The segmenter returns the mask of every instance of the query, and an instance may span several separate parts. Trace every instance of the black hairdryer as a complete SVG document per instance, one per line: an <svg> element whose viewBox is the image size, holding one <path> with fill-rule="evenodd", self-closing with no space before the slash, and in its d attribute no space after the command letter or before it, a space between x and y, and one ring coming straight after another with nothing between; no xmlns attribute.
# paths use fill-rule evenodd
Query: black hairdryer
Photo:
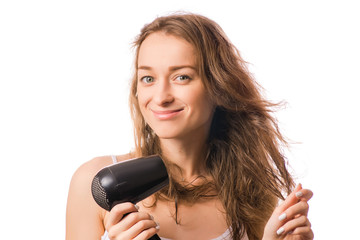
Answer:
<svg viewBox="0 0 360 240"><path fill-rule="evenodd" d="M159 156L155 155L153 156L145 157L128 160L111 165L100 170L93 179L91 188L93 197L97 204L106 210L110 211L116 204L127 202L137 203L164 187L168 185L169 181L167 170L162 160ZM152 240L160 240L157 234L149 239Z"/></svg>

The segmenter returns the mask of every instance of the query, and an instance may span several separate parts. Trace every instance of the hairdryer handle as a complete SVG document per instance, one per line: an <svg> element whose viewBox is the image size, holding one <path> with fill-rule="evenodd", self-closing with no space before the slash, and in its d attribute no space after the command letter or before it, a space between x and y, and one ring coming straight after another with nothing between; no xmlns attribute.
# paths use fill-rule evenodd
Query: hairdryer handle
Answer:
<svg viewBox="0 0 360 240"><path fill-rule="evenodd" d="M149 240L162 240L160 238L156 233L155 235L148 239Z"/></svg>

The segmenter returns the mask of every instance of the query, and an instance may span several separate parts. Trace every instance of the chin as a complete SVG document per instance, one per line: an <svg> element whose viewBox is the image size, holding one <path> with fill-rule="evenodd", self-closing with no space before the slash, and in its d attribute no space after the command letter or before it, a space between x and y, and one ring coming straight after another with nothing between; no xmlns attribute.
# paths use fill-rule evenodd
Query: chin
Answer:
<svg viewBox="0 0 360 240"><path fill-rule="evenodd" d="M182 134L179 132L171 130L165 129L167 130L155 131L155 132L157 136L161 139L173 139L181 137Z"/></svg>

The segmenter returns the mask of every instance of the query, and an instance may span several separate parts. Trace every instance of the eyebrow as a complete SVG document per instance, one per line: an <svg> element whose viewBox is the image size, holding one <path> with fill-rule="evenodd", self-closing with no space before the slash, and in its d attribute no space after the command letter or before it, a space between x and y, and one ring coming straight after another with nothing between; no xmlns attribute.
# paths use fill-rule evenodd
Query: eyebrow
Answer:
<svg viewBox="0 0 360 240"><path fill-rule="evenodd" d="M197 68L195 66L189 65L181 65L177 66L170 66L169 69L170 71L174 71L185 68L190 68L196 71L197 71ZM152 67L148 66L138 66L138 68L136 69L141 70L152 70Z"/></svg>

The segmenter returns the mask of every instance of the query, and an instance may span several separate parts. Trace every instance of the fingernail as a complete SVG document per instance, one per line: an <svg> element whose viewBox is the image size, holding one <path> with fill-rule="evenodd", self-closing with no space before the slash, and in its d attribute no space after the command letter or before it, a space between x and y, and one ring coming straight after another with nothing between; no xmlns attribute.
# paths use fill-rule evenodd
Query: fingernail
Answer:
<svg viewBox="0 0 360 240"><path fill-rule="evenodd" d="M280 215L278 219L281 221L285 219L286 219L287 216L286 213L284 213Z"/></svg>
<svg viewBox="0 0 360 240"><path fill-rule="evenodd" d="M135 204L134 203L134 207L138 210L139 210L139 206Z"/></svg>
<svg viewBox="0 0 360 240"><path fill-rule="evenodd" d="M277 232L277 235L280 235L286 230L282 227L281 227L277 230L276 234Z"/></svg>
<svg viewBox="0 0 360 240"><path fill-rule="evenodd" d="M155 227L158 231L160 228L160 224L158 222L154 222L156 223L156 227Z"/></svg>
<svg viewBox="0 0 360 240"><path fill-rule="evenodd" d="M300 191L295 194L297 198L299 198L303 196L303 193Z"/></svg>

